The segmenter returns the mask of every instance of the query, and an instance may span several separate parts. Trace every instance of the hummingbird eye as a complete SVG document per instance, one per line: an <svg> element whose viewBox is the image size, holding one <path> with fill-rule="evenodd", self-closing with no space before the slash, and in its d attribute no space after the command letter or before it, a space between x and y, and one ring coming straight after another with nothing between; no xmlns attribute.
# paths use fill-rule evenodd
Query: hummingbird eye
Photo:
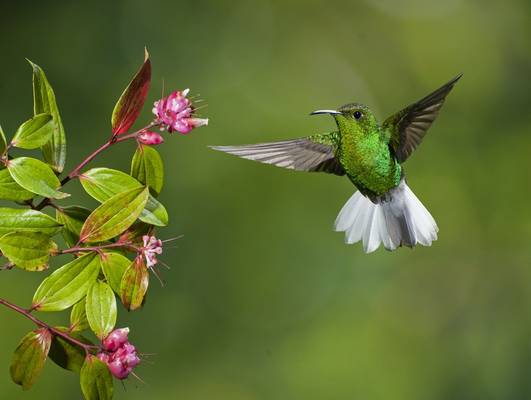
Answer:
<svg viewBox="0 0 531 400"><path fill-rule="evenodd" d="M362 117L362 113L359 111L355 111L353 115L356 120L358 120Z"/></svg>

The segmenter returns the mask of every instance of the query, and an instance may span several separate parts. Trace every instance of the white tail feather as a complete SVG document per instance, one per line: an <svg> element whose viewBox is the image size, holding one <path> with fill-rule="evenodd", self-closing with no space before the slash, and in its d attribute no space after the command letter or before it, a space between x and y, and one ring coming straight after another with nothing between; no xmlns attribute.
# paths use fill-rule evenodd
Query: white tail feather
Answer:
<svg viewBox="0 0 531 400"><path fill-rule="evenodd" d="M335 222L335 231L345 231L345 240L349 245L362 240L365 253L374 252L382 243L387 250L393 250L402 245L412 247L418 244L429 247L437 238L438 227L431 215L403 180L398 186L390 191L388 195L379 199L375 203L368 198L357 192L349 199L340 212Z"/></svg>

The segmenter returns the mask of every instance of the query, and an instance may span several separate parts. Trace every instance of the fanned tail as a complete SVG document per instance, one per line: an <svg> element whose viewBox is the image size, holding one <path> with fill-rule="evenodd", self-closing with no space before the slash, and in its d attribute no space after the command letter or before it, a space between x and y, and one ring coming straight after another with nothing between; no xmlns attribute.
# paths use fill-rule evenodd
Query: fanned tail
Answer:
<svg viewBox="0 0 531 400"><path fill-rule="evenodd" d="M363 240L364 252L369 253L375 251L382 242L386 249L391 251L401 246L413 247L418 244L429 247L437 238L438 227L432 216L402 179L399 185L386 195L379 198L374 202L357 192L349 199L340 212L335 222L335 231L345 231L345 240L349 245Z"/></svg>

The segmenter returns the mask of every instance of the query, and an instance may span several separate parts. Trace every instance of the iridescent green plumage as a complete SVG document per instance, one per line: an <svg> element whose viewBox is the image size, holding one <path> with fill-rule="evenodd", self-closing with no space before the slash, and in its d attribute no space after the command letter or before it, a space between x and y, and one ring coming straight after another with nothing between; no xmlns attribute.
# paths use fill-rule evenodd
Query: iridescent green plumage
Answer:
<svg viewBox="0 0 531 400"><path fill-rule="evenodd" d="M331 113L335 118L339 131L330 133L311 136L307 138L317 143L327 144L333 147L335 157L349 178L363 194L373 199L384 195L399 184L403 174L400 163L406 160L420 142L437 115L443 103L446 96L460 77L460 75L429 95L386 119L381 127L367 106L356 103L348 104Z"/></svg>

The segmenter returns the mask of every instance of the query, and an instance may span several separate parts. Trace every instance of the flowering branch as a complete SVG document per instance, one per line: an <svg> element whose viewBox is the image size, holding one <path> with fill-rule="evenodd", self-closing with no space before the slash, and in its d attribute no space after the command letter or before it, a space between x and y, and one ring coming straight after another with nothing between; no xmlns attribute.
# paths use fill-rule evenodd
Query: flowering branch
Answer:
<svg viewBox="0 0 531 400"><path fill-rule="evenodd" d="M188 133L195 128L206 125L208 120L195 117L197 109L188 96L189 90L174 91L154 103L152 120L139 130L129 132L139 115L147 97L151 76L151 63L146 51L145 62L121 95L112 113L110 137L61 179L66 157L65 135L53 90L40 67L32 63L35 115L19 127L12 139L8 142L0 127L0 162L5 168L0 168L0 198L29 208L0 208L0 255L9 261L0 269L18 268L30 271L47 271L50 257L65 254L74 254L74 259L54 271L43 280L34 292L31 309L25 309L0 298L0 303L31 320L40 328L25 335L15 351L10 370L13 381L27 390L33 384L48 358L63 368L79 372L81 389L86 399L112 397L113 386L112 377L125 380L140 362L136 349L128 340L129 328L115 328L119 300L129 312L142 308L149 285L150 271L162 282L155 267L161 262L156 258L163 252L163 242L154 235L155 227L168 225L168 213L158 198L163 186L164 168L161 156L154 147L164 142L161 133ZM132 158L130 174L109 168L84 169L97 156L119 142L135 139L139 146ZM101 203L94 211L78 206L65 206L58 202L70 195L59 190L76 177L87 194ZM53 327L34 316L32 311L55 312L71 309L69 330ZM10 151L14 147L22 149L42 149L43 161L38 158L13 156ZM99 338L101 345L94 345L84 339L82 332L89 329ZM59 232L68 246L59 250L53 238ZM40 211L47 205L55 209L55 217ZM35 196L41 196L42 200L36 204ZM52 341L55 337L65 339Z"/></svg>

